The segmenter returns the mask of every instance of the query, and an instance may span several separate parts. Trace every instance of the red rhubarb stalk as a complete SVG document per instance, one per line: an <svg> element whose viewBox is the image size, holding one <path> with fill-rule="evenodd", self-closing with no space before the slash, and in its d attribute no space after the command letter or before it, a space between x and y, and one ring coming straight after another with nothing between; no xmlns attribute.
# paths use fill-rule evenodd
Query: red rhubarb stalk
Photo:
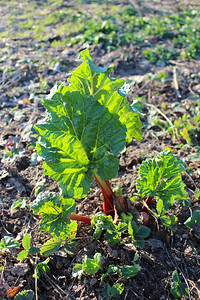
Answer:
<svg viewBox="0 0 200 300"><path fill-rule="evenodd" d="M96 174L95 173L94 177L101 189L101 190L103 197L103 212L107 215L111 215L113 218L115 213L114 211L114 207L113 198L114 193L111 188L109 180L104 180L106 181L101 180L101 178Z"/></svg>
<svg viewBox="0 0 200 300"><path fill-rule="evenodd" d="M71 216L69 218L72 220L81 221L89 225L91 225L91 218L83 216L76 214L71 214Z"/></svg>
<svg viewBox="0 0 200 300"><path fill-rule="evenodd" d="M150 206L151 202L154 197L149 195L146 200L145 202L147 206ZM143 204L142 211L143 212L147 212L148 214L148 210L146 206L144 205Z"/></svg>

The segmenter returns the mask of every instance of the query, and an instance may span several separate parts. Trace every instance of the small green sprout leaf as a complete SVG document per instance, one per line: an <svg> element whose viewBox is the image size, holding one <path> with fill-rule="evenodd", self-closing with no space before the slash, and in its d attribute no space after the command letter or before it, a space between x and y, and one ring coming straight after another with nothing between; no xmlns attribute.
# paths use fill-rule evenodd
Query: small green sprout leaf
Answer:
<svg viewBox="0 0 200 300"><path fill-rule="evenodd" d="M160 218L162 223L165 227L169 228L174 231L177 229L174 226L177 222L178 219L177 216L173 215L162 215Z"/></svg>
<svg viewBox="0 0 200 300"><path fill-rule="evenodd" d="M37 279L39 279L41 275L42 271L44 273L49 273L50 269L48 265L48 263L50 260L48 257L46 260L42 262L37 264L36 267L36 273ZM35 277L35 274L32 276Z"/></svg>
<svg viewBox="0 0 200 300"><path fill-rule="evenodd" d="M93 259L87 258L87 256L84 257L82 264L83 272L85 272L87 274L93 274L97 272L100 268L101 258L102 257L101 253L97 253L95 254Z"/></svg>
<svg viewBox="0 0 200 300"><path fill-rule="evenodd" d="M171 288L171 294L176 298L181 298L179 297L184 296L185 298L189 298L189 294L188 289L186 284L181 282L181 281L176 270L174 270L172 275L173 281Z"/></svg>
<svg viewBox="0 0 200 300"><path fill-rule="evenodd" d="M29 254L30 253L26 250L22 250L19 254L17 258L17 260L22 260L27 258Z"/></svg>
<svg viewBox="0 0 200 300"><path fill-rule="evenodd" d="M4 253L6 248L17 247L19 247L19 242L14 240L13 238L9 236L5 236L5 237L1 239L0 244L0 253Z"/></svg>
<svg viewBox="0 0 200 300"><path fill-rule="evenodd" d="M26 207L27 205L26 199L20 199L18 200L13 203L11 207L11 211L16 210L14 209L21 208L22 209Z"/></svg>
<svg viewBox="0 0 200 300"><path fill-rule="evenodd" d="M118 242L122 242L121 239L121 235L128 227L127 223L121 222L118 224L114 224L111 216L107 216L101 212L100 212L92 216L92 220L91 225L95 230L93 236L95 238L99 238L103 230L106 230L105 237L108 241L109 245L114 245L118 243Z"/></svg>
<svg viewBox="0 0 200 300"><path fill-rule="evenodd" d="M122 282L121 284L119 283L115 284L112 286L108 283L107 282L103 290L103 299L105 300L114 298L120 295L121 295L124 290L124 286Z"/></svg>
<svg viewBox="0 0 200 300"><path fill-rule="evenodd" d="M82 261L82 264L76 264L73 269L72 275L74 276L72 277L76 277L80 278L81 277L83 273L90 274L95 274L101 268L100 265L102 256L101 253L96 253L93 259L88 258L87 255L85 255Z"/></svg>
<svg viewBox="0 0 200 300"><path fill-rule="evenodd" d="M13 298L16 300L33 300L34 296L34 292L31 290L25 290L20 292Z"/></svg>
<svg viewBox="0 0 200 300"><path fill-rule="evenodd" d="M143 248L144 246L144 238L148 237L151 231L148 227L141 225L138 229L137 224L133 221L129 221L128 226L128 232L130 235L132 239L133 244L137 247Z"/></svg>
<svg viewBox="0 0 200 300"><path fill-rule="evenodd" d="M140 269L140 266L136 264L132 264L134 265L124 265L121 270L121 272L122 276L123 276L127 279L131 278L136 276Z"/></svg>
<svg viewBox="0 0 200 300"><path fill-rule="evenodd" d="M190 217L184 222L184 226L185 224L189 229L193 229L198 238L200 238L200 210L197 210L193 212L192 217Z"/></svg>
<svg viewBox="0 0 200 300"><path fill-rule="evenodd" d="M22 245L24 248L24 249L28 251L29 249L30 251L31 245L31 239L29 234L25 234L25 235L22 241Z"/></svg>
<svg viewBox="0 0 200 300"><path fill-rule="evenodd" d="M73 269L72 274L73 277L76 277L81 278L81 277L83 273L82 264L76 264Z"/></svg>

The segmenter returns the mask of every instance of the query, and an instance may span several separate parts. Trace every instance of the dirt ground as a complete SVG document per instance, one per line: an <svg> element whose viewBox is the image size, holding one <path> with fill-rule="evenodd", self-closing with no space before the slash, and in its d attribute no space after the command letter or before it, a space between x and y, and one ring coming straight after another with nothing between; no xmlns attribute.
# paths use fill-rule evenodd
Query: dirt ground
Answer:
<svg viewBox="0 0 200 300"><path fill-rule="evenodd" d="M80 263L86 253L90 258L97 252L101 253L103 257L102 272L107 270L108 265L113 264L119 265L130 264L136 251L138 251L141 269L133 279L121 279L125 287L123 294L116 299L136 299L140 300L147 299L157 300L174 299L170 292L172 272L176 269L187 286L190 293L190 299L200 299L200 240L183 224L193 211L199 208L199 201L193 201L195 188L200 188L200 160L191 160L188 155L192 153L192 146L178 147L184 141L180 138L174 139L166 132L159 135L154 133L159 131L157 127L148 125L150 121L150 109L151 105L163 111L165 115L173 121L182 114L174 111L175 106L186 107L190 105L189 101L190 97L200 97L200 83L192 79L191 75L200 73L200 61L186 61L177 60L166 66L162 67L151 64L141 55L141 50L130 45L108 52L97 44L89 47L94 62L99 66L105 66L114 65L113 76L131 82L131 91L127 97L131 103L135 95L145 99L142 121L144 125L142 130L143 138L141 142L134 140L126 146L126 150L121 156L118 176L111 181L113 188L119 184L122 188L123 196L127 199L131 198L136 191L135 185L139 167L141 163L145 158L154 156L162 151L167 146L173 149L173 153L187 165L187 169L193 172L183 174L183 180L192 203L187 210L178 203L172 207L173 213L178 217L177 230L173 231L165 228L151 216L149 226L151 230L150 236L145 240L145 247L137 250L135 246L131 245L121 245L109 246L102 236L98 241L92 238L93 230L87 225L79 224L76 240L79 242L74 256L69 256L62 249L50 256L50 273L42 275L37 282L38 299L79 299L83 300L96 299L102 299L102 290L105 283L100 280L100 276L84 276L80 279L72 278L72 268L76 263ZM48 93L57 80L66 82L70 72L78 65L76 58L82 49L80 45L75 45L69 48L52 48L48 39L45 43L46 55L42 55L42 42L29 39L10 37L0 40L2 52L0 62L0 149L1 153L0 160L0 240L5 236L11 236L21 242L24 234L28 232L31 236L33 245L39 247L49 238L46 233L39 231L39 220L31 211L29 207L11 212L11 206L16 200L24 199L29 203L35 199L35 187L37 183L44 179L42 163L37 156L34 147L37 137L32 127L39 120L45 117L45 111L41 101ZM8 252L0 257L0 266L4 267L0 274L0 299L8 299L7 291L10 287L22 285L21 290L26 289L35 291L34 267L29 260L20 262L16 259L20 249L11 248ZM130 1L141 14L147 13L152 14L159 13L160 15L174 11L174 6L178 10L183 1L142 1L144 5L139 5L139 1ZM77 213L89 215L101 210L102 198L99 188L94 181L87 198L77 201ZM0 4L0 31L6 30L10 7L8 2ZM168 73L169 77L162 83L154 81L149 74L158 74L162 72ZM46 178L46 189L52 191L59 191L58 185L50 179ZM59 60L55 65L48 67L46 61L52 61L55 57ZM180 96L174 86L174 72L176 73ZM184 5L196 7L195 1L184 2ZM134 208L139 212L141 208L141 203L137 203ZM5 156L5 151L12 151L13 156ZM76 1L71 1L70 5L76 5ZM110 284L115 283L115 279L111 279Z"/></svg>

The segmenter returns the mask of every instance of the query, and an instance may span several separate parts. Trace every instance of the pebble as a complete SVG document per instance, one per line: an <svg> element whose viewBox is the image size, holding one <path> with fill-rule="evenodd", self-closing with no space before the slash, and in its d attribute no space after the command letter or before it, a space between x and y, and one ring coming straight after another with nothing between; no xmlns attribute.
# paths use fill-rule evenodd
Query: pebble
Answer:
<svg viewBox="0 0 200 300"><path fill-rule="evenodd" d="M11 270L12 275L18 275L22 276L26 274L29 270L29 268L27 264L19 263L15 265Z"/></svg>
<svg viewBox="0 0 200 300"><path fill-rule="evenodd" d="M188 234L183 234L182 237L184 239L188 239Z"/></svg>
<svg viewBox="0 0 200 300"><path fill-rule="evenodd" d="M14 281L15 278L11 275L8 275L7 280L9 282Z"/></svg>
<svg viewBox="0 0 200 300"><path fill-rule="evenodd" d="M16 111L15 116L14 114L14 119L15 121L24 122L26 118L26 116L20 111Z"/></svg>
<svg viewBox="0 0 200 300"><path fill-rule="evenodd" d="M90 285L91 287L95 285L96 284L98 280L96 278L92 278L90 281Z"/></svg>
<svg viewBox="0 0 200 300"><path fill-rule="evenodd" d="M112 257L116 258L120 255L118 255L118 251L116 250L112 250Z"/></svg>

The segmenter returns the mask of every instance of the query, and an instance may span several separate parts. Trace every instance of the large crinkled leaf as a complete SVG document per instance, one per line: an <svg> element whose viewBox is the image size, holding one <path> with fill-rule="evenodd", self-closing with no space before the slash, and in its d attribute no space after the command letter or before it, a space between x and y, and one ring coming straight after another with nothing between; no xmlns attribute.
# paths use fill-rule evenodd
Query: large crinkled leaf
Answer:
<svg viewBox="0 0 200 300"><path fill-rule="evenodd" d="M57 194L53 192L47 192L42 193L42 192L38 194L37 198L31 204L31 208L35 214L41 215L40 228L42 231L46 231L53 236L68 236L72 221L68 217L74 212L75 208L75 200L70 198L67 199L62 197L60 199Z"/></svg>
<svg viewBox="0 0 200 300"><path fill-rule="evenodd" d="M118 156L125 146L126 128L119 120L118 115L110 113L108 109L102 105L92 96L82 94L78 91L71 92L67 91L66 87L60 86L55 93L53 93L49 99L42 100L48 112L46 119L35 127L41 137L40 141L36 148L39 154L45 159L44 168L46 172L45 174L50 176L60 184L63 192L63 196L72 196L76 198L81 198L87 195L92 182L94 173L100 176L102 180L110 179L116 176L118 169Z"/></svg>
<svg viewBox="0 0 200 300"><path fill-rule="evenodd" d="M127 142L131 142L133 137L141 141L142 137L141 132L142 124L140 120L140 116L129 103L125 97L124 80L122 79L114 79L109 77L109 75L113 66L107 68L97 67L92 61L88 48L80 53L80 58L83 62L72 74L71 78L67 80L72 84L66 88L71 91L78 90L82 93L93 96L113 114L118 114L120 122L125 125L127 129L126 138Z"/></svg>
<svg viewBox="0 0 200 300"><path fill-rule="evenodd" d="M175 198L184 199L187 195L184 189L185 185L182 180L181 174L184 170L182 165L180 161L176 157L171 154L171 149L161 153L157 156L153 158L144 160L140 167L139 172L139 177L137 180L137 188L140 193L143 197L154 196L156 195L156 198L158 202L157 208L160 213L165 210L166 210L172 205Z"/></svg>
<svg viewBox="0 0 200 300"><path fill-rule="evenodd" d="M48 256L60 249L60 247L64 245L65 243L65 247L72 245L73 245L72 239L74 239L76 235L77 229L77 222L73 221L68 224L67 231L58 236L54 236L44 243L40 249L40 254L42 254L46 256Z"/></svg>

